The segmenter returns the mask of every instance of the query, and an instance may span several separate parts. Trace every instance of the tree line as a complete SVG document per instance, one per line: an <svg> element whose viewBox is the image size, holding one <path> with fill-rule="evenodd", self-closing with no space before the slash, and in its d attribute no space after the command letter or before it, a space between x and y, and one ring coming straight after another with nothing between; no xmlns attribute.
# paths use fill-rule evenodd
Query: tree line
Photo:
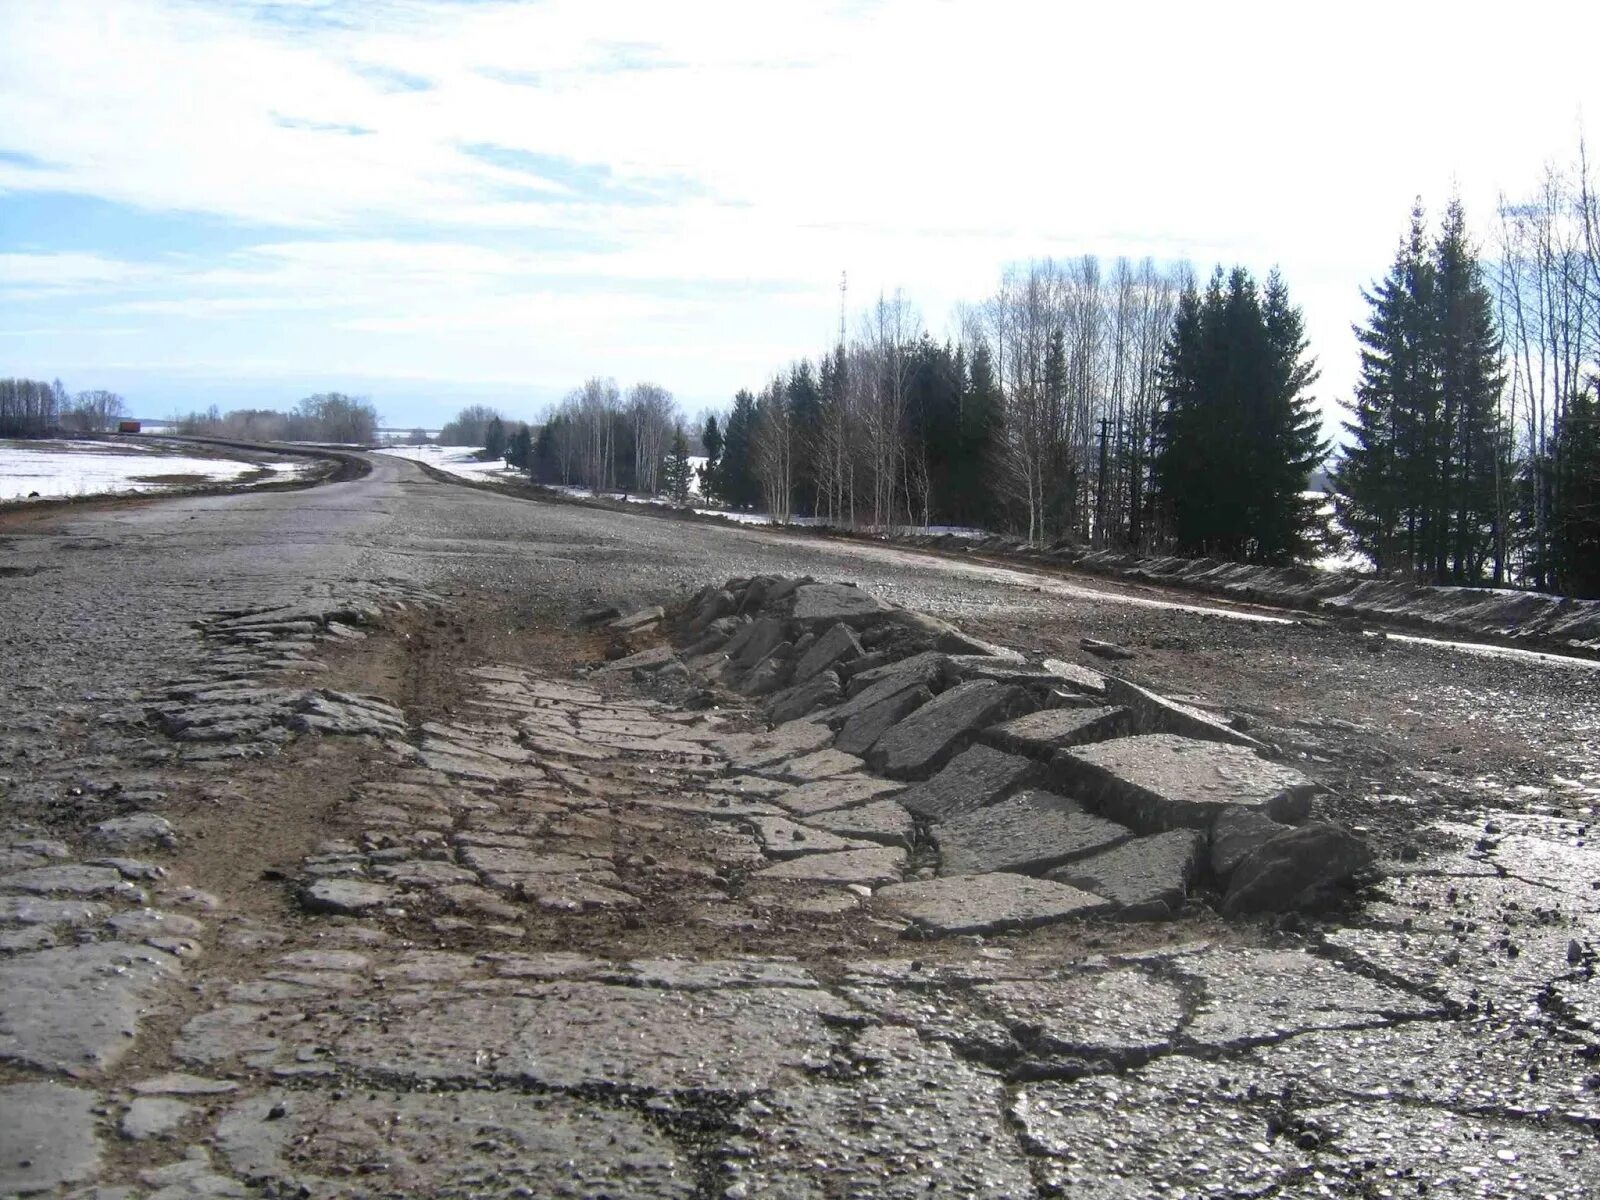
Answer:
<svg viewBox="0 0 1600 1200"><path fill-rule="evenodd" d="M1370 316L1357 329L1361 373L1337 452L1322 439L1313 388L1319 373L1283 278L1218 268L1203 289L1185 265L1043 259L1008 270L992 297L959 312L960 337L936 343L901 296L880 297L850 337L819 357L793 363L758 391L740 390L726 418L708 417L700 436L710 460L705 490L726 504L847 526L958 525L1015 533L1038 545L1070 544L1282 564L1306 559L1342 540L1385 575L1453 585L1512 584L1579 595L1600 595L1600 203L1583 152L1569 170L1551 170L1531 200L1504 203L1489 258L1472 242L1462 204L1452 200L1432 231L1419 201L1387 274L1365 292ZM1309 479L1326 462L1332 496L1308 492Z"/></svg>
<svg viewBox="0 0 1600 1200"><path fill-rule="evenodd" d="M69 395L59 379L49 382L12 378L0 380L0 437L39 438L65 433L88 433L114 430L127 411L121 395L105 390L89 390Z"/></svg>
<svg viewBox="0 0 1600 1200"><path fill-rule="evenodd" d="M1577 595L1600 595L1600 202L1582 149L1574 168L1549 171L1538 193L1527 202L1501 202L1498 232L1486 264L1468 237L1462 205L1452 200L1432 236L1419 200L1388 274L1366 295L1372 314L1360 330L1362 371L1347 427L1351 442L1334 476L1338 513L1353 542L1381 571L1450 584L1508 583Z"/></svg>
<svg viewBox="0 0 1600 1200"><path fill-rule="evenodd" d="M758 392L740 391L725 419L708 418L700 435L709 458L708 491L734 507L762 507L780 517L813 516L840 526L958 526L1017 532L1033 543L1157 549L1280 562L1308 553L1318 541L1319 515L1301 493L1326 448L1320 440L1302 320L1276 273L1262 287L1244 268L1217 272L1203 292L1186 267L1116 259L1107 271L1093 255L1067 261L1041 259L1006 272L994 296L962 311L960 341L934 341L902 296L880 297L850 338L816 360L797 361Z"/></svg>
<svg viewBox="0 0 1600 1200"><path fill-rule="evenodd" d="M374 405L367 399L332 392L316 394L301 400L288 412L266 409L240 409L222 413L215 404L207 410L175 416L171 423L174 432L182 436L209 436L244 441L316 442L367 446L377 442L380 417Z"/></svg>
<svg viewBox="0 0 1600 1200"><path fill-rule="evenodd" d="M587 488L596 492L620 492L654 496L670 490L686 499L688 444L681 415L670 391L652 382L635 383L624 396L614 379L594 377L567 395L548 415L528 447L525 464L511 455L512 466L524 466L537 482ZM669 469L678 473L668 480Z"/></svg>

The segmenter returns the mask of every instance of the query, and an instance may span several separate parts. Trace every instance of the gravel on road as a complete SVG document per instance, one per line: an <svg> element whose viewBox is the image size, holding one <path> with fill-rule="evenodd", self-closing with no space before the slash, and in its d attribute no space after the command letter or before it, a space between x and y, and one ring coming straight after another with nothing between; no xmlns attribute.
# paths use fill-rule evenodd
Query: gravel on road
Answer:
<svg viewBox="0 0 1600 1200"><path fill-rule="evenodd" d="M836 539L511 498L437 481L406 461L375 455L370 476L311 489L0 515L0 1113L0 1193L90 1196L413 1195L544 1196L1593 1195L1600 1177L1600 850L1600 674L1593 663L1373 636L1160 590ZM839 784L848 757L794 733L777 748L752 709L725 693L664 695L598 663L649 643L578 622L586 611L671 606L708 584L759 574L845 582L999 645L1121 675L1239 729L1322 786L1317 813L1363 831L1387 872L1349 908L1317 917L1224 920L1202 897L1160 923L1119 922L1093 907L1039 928L909 938L885 885L923 916L941 913L946 882L920 875L918 831L891 821L881 785ZM1114 665L1084 654L1086 637L1131 651ZM1002 865L1030 858L1010 843L973 845Z"/></svg>

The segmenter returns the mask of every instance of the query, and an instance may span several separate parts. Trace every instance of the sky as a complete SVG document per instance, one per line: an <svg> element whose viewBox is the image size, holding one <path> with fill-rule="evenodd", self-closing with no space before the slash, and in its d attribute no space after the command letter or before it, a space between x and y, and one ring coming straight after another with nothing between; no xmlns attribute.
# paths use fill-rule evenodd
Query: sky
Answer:
<svg viewBox="0 0 1600 1200"><path fill-rule="evenodd" d="M992 294L1007 263L1084 253L1282 270L1323 370L1317 396L1329 407L1354 386L1362 289L1385 271L1418 194L1436 212L1458 191L1477 235L1488 241L1499 196L1531 192L1548 162L1575 158L1586 109L1600 109L1592 61L1600 3L1054 4L980 0L815 4L448 0L0 0L0 372L117 391L145 418L209 406L285 408L314 391L370 395L388 424L436 426L470 402L529 419L591 375L662 383L691 415L830 345L836 336L844 271L852 313L898 287L938 338L956 332L955 306Z"/></svg>

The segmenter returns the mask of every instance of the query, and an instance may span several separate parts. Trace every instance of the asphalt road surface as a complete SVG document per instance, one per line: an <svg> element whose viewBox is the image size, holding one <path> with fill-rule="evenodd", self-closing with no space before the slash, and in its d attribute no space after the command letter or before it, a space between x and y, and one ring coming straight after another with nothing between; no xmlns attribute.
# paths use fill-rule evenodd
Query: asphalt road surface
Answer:
<svg viewBox="0 0 1600 1200"><path fill-rule="evenodd" d="M845 541L508 497L441 482L379 454L366 478L303 490L0 515L0 1192L110 1196L1488 1196L1600 1194L1600 858L1587 837L1600 803L1600 675L1590 663L1367 636L1163 591ZM608 645L575 622L591 606L672 603L705 584L758 573L844 580L1008 646L1081 660L1083 636L1128 646L1127 676L1233 716L1328 789L1317 803L1370 836L1390 873L1346 909L1307 921L1222 921L1200 896L1178 919L1144 924L1091 919L998 936L909 941L863 886L773 875L728 783L747 712L680 707L590 670Z"/></svg>

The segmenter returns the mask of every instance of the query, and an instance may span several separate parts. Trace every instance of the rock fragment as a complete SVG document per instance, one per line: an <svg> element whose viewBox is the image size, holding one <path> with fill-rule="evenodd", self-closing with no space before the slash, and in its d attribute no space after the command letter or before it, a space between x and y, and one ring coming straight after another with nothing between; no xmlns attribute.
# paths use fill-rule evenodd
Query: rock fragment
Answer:
<svg viewBox="0 0 1600 1200"><path fill-rule="evenodd" d="M824 670L774 696L764 713L769 723L780 724L804 717L818 709L837 703L842 695L839 677L834 670Z"/></svg>
<svg viewBox="0 0 1600 1200"><path fill-rule="evenodd" d="M1272 819L1257 808L1230 806L1222 811L1214 821L1211 835L1210 864L1212 873L1220 879L1228 878L1240 861L1262 845L1288 831L1289 827Z"/></svg>
<svg viewBox="0 0 1600 1200"><path fill-rule="evenodd" d="M807 583L794 590L794 603L791 615L795 621L812 628L828 627L840 622L855 629L874 622L892 611L891 607L870 593L850 585L838 583Z"/></svg>
<svg viewBox="0 0 1600 1200"><path fill-rule="evenodd" d="M1251 851L1234 867L1222 908L1225 915L1254 912L1285 912L1314 907L1324 902L1335 888L1371 865L1373 856L1370 847L1352 832L1330 824L1315 823L1288 830Z"/></svg>
<svg viewBox="0 0 1600 1200"><path fill-rule="evenodd" d="M607 628L619 633L629 633L638 632L661 622L666 614L660 606L651 606L612 620L607 624Z"/></svg>
<svg viewBox="0 0 1600 1200"><path fill-rule="evenodd" d="M836 623L820 636L800 657L796 664L794 678L797 683L803 683L819 673L860 656L862 651L859 641L853 631L844 623Z"/></svg>
<svg viewBox="0 0 1600 1200"><path fill-rule="evenodd" d="M838 749L863 756L877 740L892 727L916 710L932 700L934 694L924 684L914 683L889 694L870 706L856 712L845 721L835 742Z"/></svg>
<svg viewBox="0 0 1600 1200"><path fill-rule="evenodd" d="M142 850L175 848L178 837L169 820L154 813L142 812L101 822L90 830L86 840L97 849L114 853Z"/></svg>
<svg viewBox="0 0 1600 1200"><path fill-rule="evenodd" d="M193 1111L190 1105L182 1101L166 1097L142 1096L131 1101L118 1126L121 1137L133 1141L144 1141L165 1137L176 1131L188 1118Z"/></svg>
<svg viewBox="0 0 1600 1200"><path fill-rule="evenodd" d="M846 838L853 838L910 849L915 837L915 824L910 812L894 800L878 800L858 806L819 813L811 822L817 827Z"/></svg>
<svg viewBox="0 0 1600 1200"><path fill-rule="evenodd" d="M906 851L897 847L875 846L870 849L859 849L803 856L765 868L753 878L764 880L786 880L851 884L873 887L900 881L906 862Z"/></svg>
<svg viewBox="0 0 1600 1200"><path fill-rule="evenodd" d="M1139 732L1166 732L1196 739L1219 742L1261 750L1261 743L1202 710L1183 704L1120 679L1107 677L1105 691L1108 701L1125 707L1133 712Z"/></svg>

